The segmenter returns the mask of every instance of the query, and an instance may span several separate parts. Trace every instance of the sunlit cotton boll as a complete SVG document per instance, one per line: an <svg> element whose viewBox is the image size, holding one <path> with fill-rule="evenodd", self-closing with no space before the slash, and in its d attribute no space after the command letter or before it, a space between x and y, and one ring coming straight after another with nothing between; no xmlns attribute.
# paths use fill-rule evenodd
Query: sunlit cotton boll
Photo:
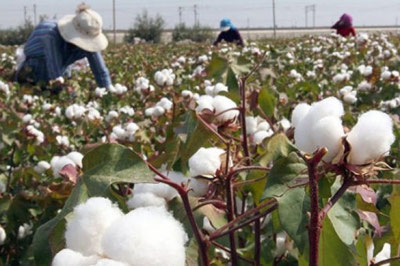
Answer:
<svg viewBox="0 0 400 266"><path fill-rule="evenodd" d="M89 266L93 265L98 261L99 257L94 255L89 256L85 256L80 253L70 249L64 249L60 251L59 251L54 258L52 264L52 266Z"/></svg>
<svg viewBox="0 0 400 266"><path fill-rule="evenodd" d="M254 134L257 130L258 121L257 117L247 116L245 122L246 120L246 126L247 134L249 135Z"/></svg>
<svg viewBox="0 0 400 266"><path fill-rule="evenodd" d="M161 71L157 71L154 76L154 79L159 86L163 86L165 85L169 86L173 85L175 79L175 75L171 69L165 69Z"/></svg>
<svg viewBox="0 0 400 266"><path fill-rule="evenodd" d="M93 255L91 254L104 255L101 243L102 238L105 231L108 227L123 216L123 214L119 208L108 199L99 197L94 197L87 200L86 202L75 207L73 213L73 217L67 221L65 236L67 248L77 251L85 255Z"/></svg>
<svg viewBox="0 0 400 266"><path fill-rule="evenodd" d="M202 95L197 101L197 103L196 112L199 113L206 109L212 111L214 111L213 100L214 100L212 96L206 95Z"/></svg>
<svg viewBox="0 0 400 266"><path fill-rule="evenodd" d="M164 198L157 196L154 194L150 192L136 193L134 191L134 194L132 198L131 198L127 201L127 205L129 209L135 209L143 207L149 207L151 206L162 207L166 205L166 201Z"/></svg>
<svg viewBox="0 0 400 266"><path fill-rule="evenodd" d="M102 244L106 257L127 263L132 266L185 266L185 244L187 240L187 236L182 226L165 208L159 207L148 207L146 208L139 208L132 211L112 224L106 231L102 240Z"/></svg>
<svg viewBox="0 0 400 266"><path fill-rule="evenodd" d="M53 175L56 177L60 177L60 176L59 172L67 165L71 164L71 165L75 166L75 164L71 159L66 156L54 156L50 162L51 167L53 171Z"/></svg>
<svg viewBox="0 0 400 266"><path fill-rule="evenodd" d="M108 93L106 88L100 88L98 86L95 90L95 96L99 98L101 98L108 94Z"/></svg>
<svg viewBox="0 0 400 266"><path fill-rule="evenodd" d="M373 110L365 113L360 116L356 124L349 133L346 140L350 143L351 149L348 159L348 162L352 164L360 165L372 162L388 154L391 146L395 142L395 137L393 133L393 123L391 118L386 114L380 111Z"/></svg>
<svg viewBox="0 0 400 266"><path fill-rule="evenodd" d="M221 160L220 156L226 152L219 148L200 148L189 160L189 166L190 176L193 177L201 175L204 176L211 176L215 175L216 171L221 168Z"/></svg>
<svg viewBox="0 0 400 266"><path fill-rule="evenodd" d="M118 118L119 115L117 111L113 110L110 110L105 119L107 121L105 122L110 122L112 120L116 118Z"/></svg>
<svg viewBox="0 0 400 266"><path fill-rule="evenodd" d="M160 106L166 110L167 111L168 111L172 108L173 104L168 98L163 97L163 98L155 105Z"/></svg>
<svg viewBox="0 0 400 266"><path fill-rule="evenodd" d="M97 109L93 108L89 108L88 111L88 112L87 116L90 121L101 120L102 120L101 114L100 113Z"/></svg>
<svg viewBox="0 0 400 266"><path fill-rule="evenodd" d="M56 135L56 140L58 144L62 146L69 147L70 143L68 138L69 137L65 136L58 135L57 137Z"/></svg>
<svg viewBox="0 0 400 266"><path fill-rule="evenodd" d="M74 151L67 154L67 158L68 158L72 161L73 161L75 165L81 168L83 167L82 162L84 156L79 152Z"/></svg>
<svg viewBox="0 0 400 266"><path fill-rule="evenodd" d="M3 227L1 225L0 227L0 245L3 245L5 241L7 236L5 231Z"/></svg>
<svg viewBox="0 0 400 266"><path fill-rule="evenodd" d="M330 97L313 104L307 114L302 113L299 117L304 116L302 119L296 122L294 138L297 147L304 152L311 153L320 148L324 147L328 148L328 152L323 159L326 161L331 161L334 157L339 149L341 144L341 140L344 134L342 123L340 118L344 113L343 105L339 100L333 97Z"/></svg>
<svg viewBox="0 0 400 266"><path fill-rule="evenodd" d="M113 87L111 86L110 88L110 92L115 94L117 95L121 95L127 92L127 87L122 85L118 83Z"/></svg>
<svg viewBox="0 0 400 266"><path fill-rule="evenodd" d="M299 103L294 109L292 113L291 120L292 125L295 127L297 127L300 121L306 116L309 111L311 107L309 104L305 103Z"/></svg>
<svg viewBox="0 0 400 266"><path fill-rule="evenodd" d="M224 96L218 96L214 97L213 102L214 112L216 116L215 119L218 122L223 123L229 121L234 121L239 114L239 110L232 110L228 111L226 110L237 108L237 106L235 102L234 102L230 99Z"/></svg>
<svg viewBox="0 0 400 266"><path fill-rule="evenodd" d="M119 110L119 112L125 114L129 116L133 116L135 113L134 109L132 107L128 106L123 106L125 107L121 107Z"/></svg>
<svg viewBox="0 0 400 266"><path fill-rule="evenodd" d="M34 171L39 174L41 174L45 172L46 171L51 168L51 166L48 162L44 161L40 161L34 168Z"/></svg>
<svg viewBox="0 0 400 266"><path fill-rule="evenodd" d="M74 104L72 105L67 107L66 111L65 109L65 114L68 119L72 120L76 120L82 118L86 111L86 109L84 106L76 105L78 104Z"/></svg>
<svg viewBox="0 0 400 266"><path fill-rule="evenodd" d="M268 137L272 136L273 132L271 131L259 131L255 133L253 137L254 144L258 145L262 143L264 139L268 138Z"/></svg>
<svg viewBox="0 0 400 266"><path fill-rule="evenodd" d="M25 224L19 226L18 231L18 236L17 234L18 239L23 239L29 235L32 234L32 230L33 226L27 223L23 223Z"/></svg>
<svg viewBox="0 0 400 266"><path fill-rule="evenodd" d="M376 264L377 263L381 261L386 260L391 258L391 245L389 243L385 243L383 246L382 250L377 254L373 260ZM390 266L390 263L385 263L387 264L382 264L382 266Z"/></svg>

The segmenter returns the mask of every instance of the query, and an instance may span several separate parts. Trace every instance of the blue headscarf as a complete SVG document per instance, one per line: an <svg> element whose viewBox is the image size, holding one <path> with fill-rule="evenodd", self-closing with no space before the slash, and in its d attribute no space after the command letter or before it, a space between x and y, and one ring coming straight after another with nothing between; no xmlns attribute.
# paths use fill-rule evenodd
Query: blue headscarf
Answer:
<svg viewBox="0 0 400 266"><path fill-rule="evenodd" d="M231 29L236 29L236 28L233 24L230 19L226 18L225 18L223 19L222 19L220 23L220 27L221 29L224 28L229 27Z"/></svg>

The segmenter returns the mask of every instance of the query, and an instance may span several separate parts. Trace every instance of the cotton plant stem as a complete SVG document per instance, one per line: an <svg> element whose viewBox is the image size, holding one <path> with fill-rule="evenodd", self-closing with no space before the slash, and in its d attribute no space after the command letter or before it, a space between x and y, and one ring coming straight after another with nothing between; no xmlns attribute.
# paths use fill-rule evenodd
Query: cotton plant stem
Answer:
<svg viewBox="0 0 400 266"><path fill-rule="evenodd" d="M322 225L320 220L319 209L318 181L318 174L317 167L323 157L327 152L327 148L322 148L317 151L311 159L305 158L307 164L308 170L309 181L310 191L310 205L311 215L309 225L309 242L310 246L309 257L309 266L318 266L319 237Z"/></svg>
<svg viewBox="0 0 400 266"><path fill-rule="evenodd" d="M164 183L176 189L180 196L182 200L186 213L194 234L199 247L201 262L203 266L209 266L210 264L208 257L208 243L205 238L202 232L198 226L195 220L191 205L189 200L187 188L183 187L183 186L176 183L171 180L166 176L161 173L153 166L147 162L148 167L156 174L160 177L155 177L155 181L159 182Z"/></svg>
<svg viewBox="0 0 400 266"><path fill-rule="evenodd" d="M227 211L228 221L230 222L234 220L235 219L234 208L234 193L232 183L232 178L228 177L226 181L226 189L227 207ZM238 258L236 246L235 232L231 231L229 234L230 245L231 255L231 260L232 266L237 266L238 264Z"/></svg>

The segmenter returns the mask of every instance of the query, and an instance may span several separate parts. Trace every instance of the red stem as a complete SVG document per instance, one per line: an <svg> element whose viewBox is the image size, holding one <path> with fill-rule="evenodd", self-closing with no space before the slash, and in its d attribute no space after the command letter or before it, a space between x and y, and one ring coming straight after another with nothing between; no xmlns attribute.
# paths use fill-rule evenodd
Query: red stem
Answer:
<svg viewBox="0 0 400 266"><path fill-rule="evenodd" d="M230 222L234 220L235 219L234 214L234 195L231 176L228 176L226 183L226 187L227 207L227 211L228 221ZM231 253L231 260L232 266L237 266L238 264L238 259L236 247L236 243L234 231L229 232L230 247Z"/></svg>

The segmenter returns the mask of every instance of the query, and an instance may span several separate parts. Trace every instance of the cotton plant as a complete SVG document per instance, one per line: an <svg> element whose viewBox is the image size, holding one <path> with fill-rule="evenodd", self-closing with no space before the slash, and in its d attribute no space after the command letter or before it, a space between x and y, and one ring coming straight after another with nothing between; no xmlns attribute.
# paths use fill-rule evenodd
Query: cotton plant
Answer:
<svg viewBox="0 0 400 266"><path fill-rule="evenodd" d="M126 105L128 106L124 106L119 109L119 113L122 114L124 114L131 117L131 115L132 117L135 113L134 109L130 106Z"/></svg>
<svg viewBox="0 0 400 266"><path fill-rule="evenodd" d="M398 96L394 98L386 101L382 101L380 104L380 108L385 111L388 110L392 110L397 108L400 107L400 96Z"/></svg>
<svg viewBox="0 0 400 266"><path fill-rule="evenodd" d="M197 113L201 113L207 110L210 112L214 113L215 119L216 124L223 124L227 122L234 122L239 115L239 111L234 109L237 109L237 105L232 100L225 96L218 95L214 97L207 95L201 95L197 101L197 105L196 109L195 109Z"/></svg>
<svg viewBox="0 0 400 266"><path fill-rule="evenodd" d="M76 104L71 104L73 105L68 106L65 111L65 116L70 120L79 120L83 118L87 110L85 106L80 105Z"/></svg>
<svg viewBox="0 0 400 266"><path fill-rule="evenodd" d="M164 69L160 71L157 71L154 75L154 79L158 86L172 86L174 83L176 76L171 69Z"/></svg>
<svg viewBox="0 0 400 266"><path fill-rule="evenodd" d="M35 144L38 145L42 144L45 140L45 136L44 133L37 128L33 125L28 125L26 128L27 135L33 137L35 140Z"/></svg>
<svg viewBox="0 0 400 266"><path fill-rule="evenodd" d="M121 84L117 83L117 84L114 85L116 86L110 86L109 91L113 94L118 95L116 96L120 96L124 94L128 91L127 87Z"/></svg>
<svg viewBox="0 0 400 266"><path fill-rule="evenodd" d="M138 94L142 95L146 95L155 90L154 86L150 84L150 82L147 78L143 77L140 77L135 80L135 90Z"/></svg>
<svg viewBox="0 0 400 266"><path fill-rule="evenodd" d="M89 265L144 265L157 266L161 265L180 266L185 266L185 245L188 239L182 225L163 207L144 207L133 210L125 214L114 204L108 199L99 197L94 197L75 207L71 219L67 222L65 235L66 241L66 248L57 253L53 260L53 266L60 266L69 265L71 260Z"/></svg>
<svg viewBox="0 0 400 266"><path fill-rule="evenodd" d="M367 77L373 74L373 68L374 67L370 66L361 65L357 68L361 75L364 75L362 76Z"/></svg>
<svg viewBox="0 0 400 266"><path fill-rule="evenodd" d="M97 87L95 90L95 96L99 98L103 98L104 96L108 94L107 88L101 88Z"/></svg>
<svg viewBox="0 0 400 266"><path fill-rule="evenodd" d="M60 135L56 136L56 141L58 145L68 148L70 146L70 142L68 136L67 136Z"/></svg>
<svg viewBox="0 0 400 266"><path fill-rule="evenodd" d="M222 83L218 83L215 85L206 86L205 91L206 94L211 96L213 97L217 96L220 92L228 92L228 87L226 86Z"/></svg>

